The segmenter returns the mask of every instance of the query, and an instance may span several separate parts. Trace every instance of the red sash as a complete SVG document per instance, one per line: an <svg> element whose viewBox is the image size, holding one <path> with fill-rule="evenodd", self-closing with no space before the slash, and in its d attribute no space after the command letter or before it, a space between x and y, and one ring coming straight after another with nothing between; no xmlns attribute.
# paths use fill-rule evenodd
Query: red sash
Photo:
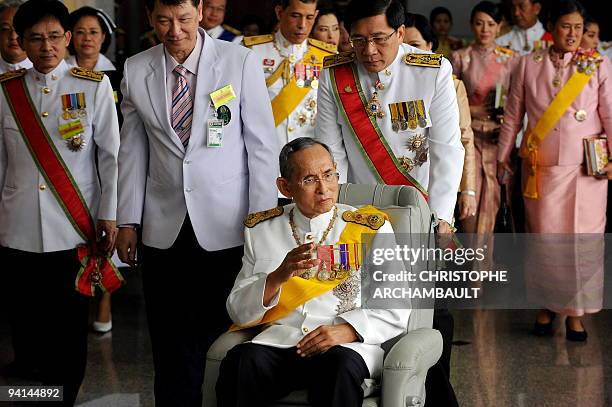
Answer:
<svg viewBox="0 0 612 407"><path fill-rule="evenodd" d="M77 254L81 266L75 281L76 290L82 294L92 297L95 293L95 287L99 286L102 291L113 292L121 286L124 280L109 257L100 251L97 246L95 223L76 183L42 123L36 110L33 105L23 77L18 77L3 82L2 86L7 100L23 138L37 166L63 210L77 232L87 243L77 247Z"/></svg>
<svg viewBox="0 0 612 407"><path fill-rule="evenodd" d="M372 119L366 110L367 102L360 84L357 78L356 66L352 64L343 64L330 69L330 76L335 96L339 103L340 109L346 120L367 164L380 183L391 185L406 185L413 186L419 190L427 200L427 191L401 165L393 153L376 122L376 119Z"/></svg>

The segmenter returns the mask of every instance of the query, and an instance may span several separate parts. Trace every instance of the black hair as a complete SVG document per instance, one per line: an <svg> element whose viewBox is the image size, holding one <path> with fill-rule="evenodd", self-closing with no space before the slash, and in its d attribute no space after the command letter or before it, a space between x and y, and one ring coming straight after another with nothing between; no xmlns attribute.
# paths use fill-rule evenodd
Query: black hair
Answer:
<svg viewBox="0 0 612 407"><path fill-rule="evenodd" d="M75 26L81 18L89 16L97 18L98 21L103 33L105 34L105 38L101 46L100 53L104 54L108 49L112 40L111 36L114 23L112 21L108 22L101 14L100 10L88 6L84 6L69 14L69 30L73 31ZM68 49L71 55L77 55L72 40L68 47ZM108 26L112 23L111 27Z"/></svg>
<svg viewBox="0 0 612 407"><path fill-rule="evenodd" d="M291 141L284 146L281 151L279 157L280 176L288 180L292 176L294 169L291 159L292 155L297 152L314 146L319 145L325 149L329 154L333 162L334 161L332 153L329 147L324 143L308 137L301 137Z"/></svg>
<svg viewBox="0 0 612 407"><path fill-rule="evenodd" d="M548 15L548 21L551 26L555 26L558 21L563 16L577 12L584 18L586 17L586 10L580 2L576 0L556 0L553 8L551 4Z"/></svg>
<svg viewBox="0 0 612 407"><path fill-rule="evenodd" d="M340 20L338 17L338 15L334 6L333 3L326 1L320 1L318 4L317 10L319 11L317 16L313 25L313 30L315 26L316 27L320 17L325 15L334 14L337 18L339 22Z"/></svg>
<svg viewBox="0 0 612 407"><path fill-rule="evenodd" d="M192 5L196 8L200 5L201 1L202 0L146 0L145 4L148 11L152 12L155 6L155 2L157 1L161 4L171 6L175 6L180 5L186 2L191 2Z"/></svg>
<svg viewBox="0 0 612 407"><path fill-rule="evenodd" d="M404 24L406 28L412 27L418 30L423 38L427 43L432 43L432 51L438 48L439 43L437 38L434 33L432 28L427 19L424 15L420 14L411 13L407 12L405 15L405 22Z"/></svg>
<svg viewBox="0 0 612 407"><path fill-rule="evenodd" d="M405 10L403 4L398 0L352 0L347 7L345 17L345 26L349 32L352 24L359 20L380 15L385 15L389 26L396 30L404 24L404 18Z"/></svg>
<svg viewBox="0 0 612 407"><path fill-rule="evenodd" d="M290 5L291 1L292 0L279 0L278 3L283 9L287 8ZM298 0L301 2L307 4L317 3L319 1L317 0Z"/></svg>
<svg viewBox="0 0 612 407"><path fill-rule="evenodd" d="M44 19L50 17L56 19L65 31L68 31L68 23L69 13L67 8L61 1L55 0L28 0L18 8L13 20L13 25L18 37L23 38L26 30L29 29Z"/></svg>
<svg viewBox="0 0 612 407"><path fill-rule="evenodd" d="M503 18L503 11L499 5L487 0L484 0L477 4L472 10L470 18L470 22L472 23L475 17L476 13L480 12L486 14L492 18L497 24L501 23Z"/></svg>
<svg viewBox="0 0 612 407"><path fill-rule="evenodd" d="M431 11L429 20L432 25L435 19L438 15L445 14L449 17L449 21L450 21L452 25L453 21L453 18L451 13L449 9L448 8L439 6L440 7L436 7Z"/></svg>
<svg viewBox="0 0 612 407"><path fill-rule="evenodd" d="M597 24L598 26L600 25L598 19L594 18L592 15L587 13L585 17L584 15L584 27L586 32L586 27L591 24Z"/></svg>

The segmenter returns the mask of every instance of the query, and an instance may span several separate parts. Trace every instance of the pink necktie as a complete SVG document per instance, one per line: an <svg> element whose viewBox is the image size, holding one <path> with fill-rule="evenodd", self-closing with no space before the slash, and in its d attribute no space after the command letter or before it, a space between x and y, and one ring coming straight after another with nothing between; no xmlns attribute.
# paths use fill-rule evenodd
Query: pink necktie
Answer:
<svg viewBox="0 0 612 407"><path fill-rule="evenodd" d="M171 124L185 148L188 145L190 136L193 113L193 102L189 86L185 77L187 70L183 65L177 65L173 71L177 76L177 81L172 93L172 107Z"/></svg>

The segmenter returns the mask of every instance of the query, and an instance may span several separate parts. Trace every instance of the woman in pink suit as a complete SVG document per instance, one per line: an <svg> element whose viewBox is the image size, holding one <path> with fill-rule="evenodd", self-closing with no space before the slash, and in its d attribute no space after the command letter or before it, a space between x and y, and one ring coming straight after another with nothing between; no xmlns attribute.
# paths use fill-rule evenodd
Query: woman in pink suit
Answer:
<svg viewBox="0 0 612 407"><path fill-rule="evenodd" d="M548 50L541 50L522 57L512 77L511 90L506 104L505 119L498 146L498 175L500 179L510 173L509 157L526 112L528 119L528 128L521 147L524 197L528 232L546 236L549 241L565 234L565 239L583 239L590 234L603 234L606 220L607 180L612 178L612 164L604 168L608 176L598 177L588 176L585 169L583 139L607 134L608 145L612 147L612 83L610 63L592 52L579 49L583 30L585 12L583 7L577 0L559 0L552 9L549 29L554 37L554 45ZM536 335L552 335L552 322L557 312L566 315L566 336L567 340L584 341L588 337L580 318L585 314L599 311L598 301L591 298L600 297L602 288L598 282L603 276L603 245L596 242L591 253L586 256L562 244L555 244L551 253L533 257L532 261L540 261L539 266L529 268L527 276L541 291L540 304L547 307L538 313L534 331ZM567 101L557 105L562 116L555 115L548 106L562 99ZM564 302L559 297L571 298L571 288L576 288L572 298L580 298ZM555 289L556 299L549 293ZM592 274L585 278L584 273ZM559 261L557 255L565 260Z"/></svg>
<svg viewBox="0 0 612 407"><path fill-rule="evenodd" d="M503 16L499 6L489 1L482 1L475 6L471 13L471 25L475 38L474 44L453 53L451 57L453 72L466 86L469 101L476 154L476 191L462 191L462 193L474 193L477 205L477 209L474 216L462 220L463 229L469 233L493 233L496 217L500 204L500 186L496 179L497 163L497 141L501 125L500 114L502 109L496 109L496 96L498 88L508 90L510 74L518 61L513 51L496 45L495 39L499 33Z"/></svg>

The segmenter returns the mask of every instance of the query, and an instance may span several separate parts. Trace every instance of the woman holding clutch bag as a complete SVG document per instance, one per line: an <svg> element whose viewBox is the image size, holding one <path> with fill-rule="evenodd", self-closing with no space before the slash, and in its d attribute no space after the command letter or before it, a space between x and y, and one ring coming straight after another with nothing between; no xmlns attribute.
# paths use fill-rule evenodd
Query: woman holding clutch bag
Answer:
<svg viewBox="0 0 612 407"><path fill-rule="evenodd" d="M550 11L549 29L555 41L549 50L540 50L522 57L512 79L512 86L506 103L505 118L500 137L498 155L498 177L510 174L509 156L522 125L525 112L528 117L527 131L521 145L523 194L525 205L527 229L538 240L528 249L541 249L528 258L528 269L525 277L529 287L534 288L540 304L545 307L538 314L534 329L536 335L551 335L553 331L552 323L556 313L566 315L566 339L583 342L588 337L580 318L585 314L601 310L601 296L603 288L603 235L606 219L607 179L612 179L612 165L608 165L600 177L588 176L584 166L584 139L606 134L609 146L612 139L612 85L610 62L592 50L586 51L579 48L583 31L585 10L577 0L559 0ZM592 241L593 236L600 237L600 241ZM591 239L587 245L583 244L584 239Z"/></svg>
<svg viewBox="0 0 612 407"><path fill-rule="evenodd" d="M503 16L499 6L489 1L482 1L472 9L470 22L475 38L474 44L453 53L451 59L454 73L466 86L469 101L474 139L476 162L476 182L475 191L461 191L461 194L474 195L478 207L473 215L462 220L463 230L468 233L493 233L497 213L500 206L500 186L496 179L497 163L497 141L501 126L503 89L508 89L510 74L518 60L513 51L497 46L495 39L499 33Z"/></svg>

